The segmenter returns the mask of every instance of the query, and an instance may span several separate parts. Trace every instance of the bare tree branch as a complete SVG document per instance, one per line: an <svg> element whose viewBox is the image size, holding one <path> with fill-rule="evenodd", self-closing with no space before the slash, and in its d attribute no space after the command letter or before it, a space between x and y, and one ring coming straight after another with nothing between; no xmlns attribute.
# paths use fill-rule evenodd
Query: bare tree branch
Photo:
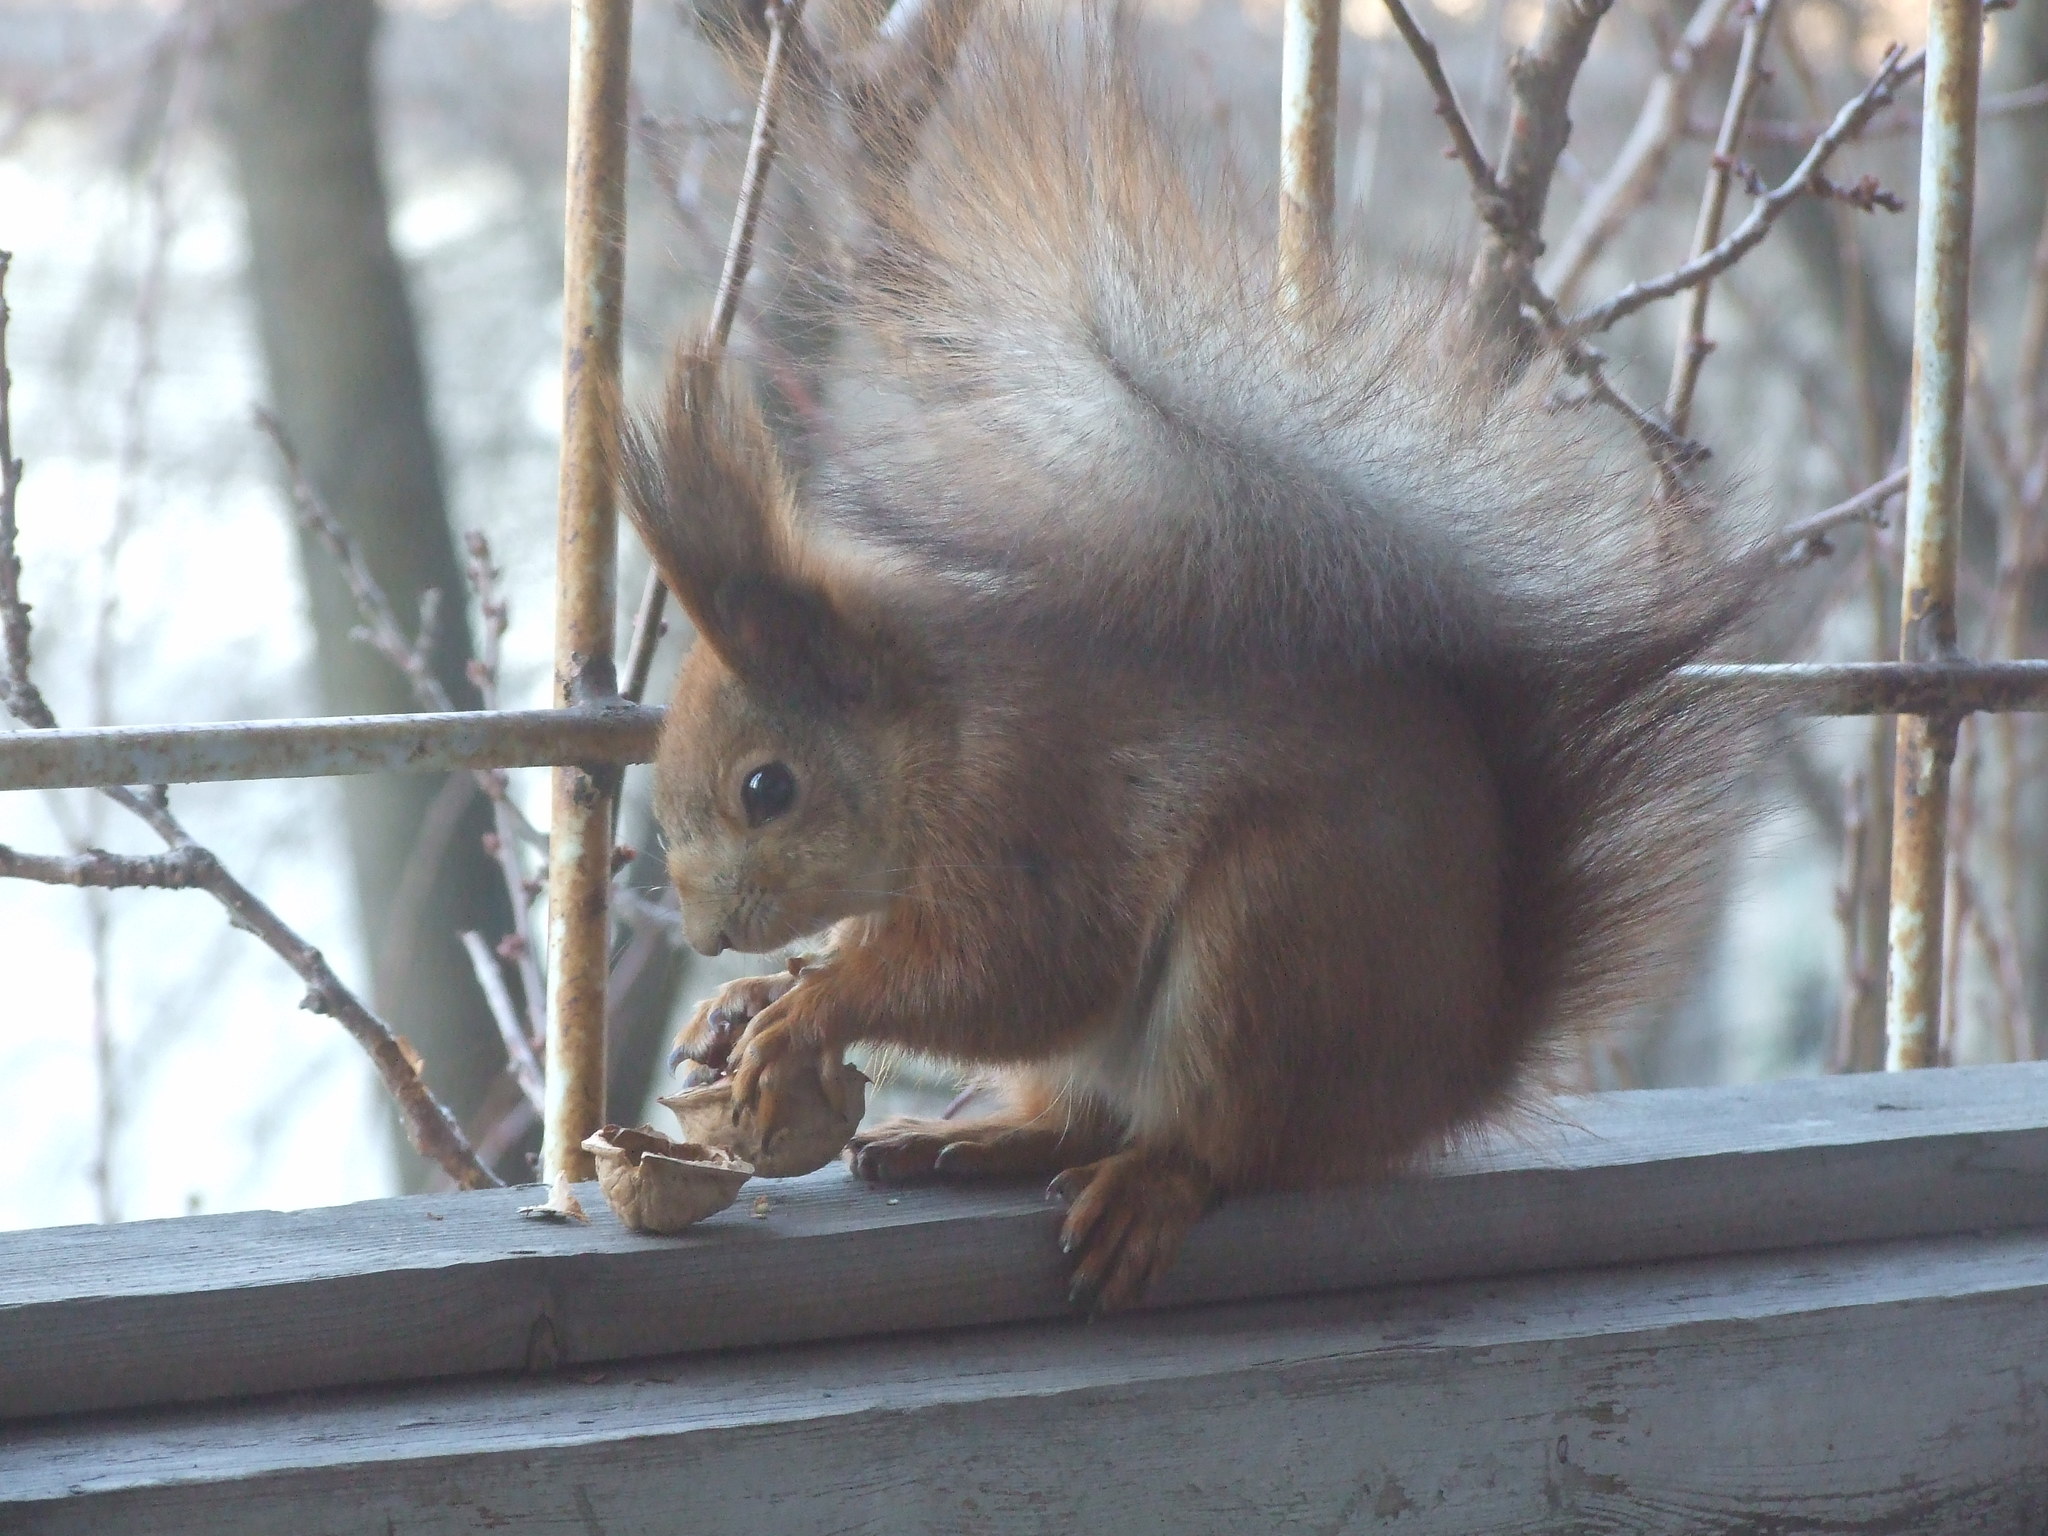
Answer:
<svg viewBox="0 0 2048 1536"><path fill-rule="evenodd" d="M1513 211L1494 172L1479 146L1442 65L1440 54L1432 39L1422 30L1402 0L1384 0L1394 24L1416 60L1436 99L1435 112L1443 121L1451 139L1451 152L1466 172L1482 222L1504 243L1525 240L1525 231L1515 223Z"/></svg>
<svg viewBox="0 0 2048 1536"><path fill-rule="evenodd" d="M1826 537L1829 532L1855 522L1883 525L1886 505L1907 489L1909 470L1902 466L1879 481L1841 502L1809 517L1788 525L1777 533L1774 541L1779 547L1781 564L1804 565L1831 552Z"/></svg>
<svg viewBox="0 0 2048 1536"><path fill-rule="evenodd" d="M1649 87L1637 119L1612 166L1591 191L1539 280L1561 303L1569 302L1588 269L1629 217L1652 197L1672 150L1687 131L1689 107L1699 65L1737 0L1701 0L1677 43L1666 54L1663 66Z"/></svg>
<svg viewBox="0 0 2048 1536"><path fill-rule="evenodd" d="M1737 154L1754 96L1763 76L1762 57L1779 0L1756 0L1744 28L1743 39L1696 225L1691 251L1697 258L1719 242L1729 191L1735 175ZM1712 345L1704 332L1712 282L1704 280L1693 287L1662 413L1664 421L1676 432L1687 432L1698 378Z"/></svg>
<svg viewBox="0 0 2048 1536"><path fill-rule="evenodd" d="M767 0L768 46L758 90L746 161L711 316L707 322L704 347L715 360L726 348L738 308L740 294L751 267L755 236L776 149L777 114L790 60L792 39L800 25L803 0ZM621 694L635 703L644 695L656 647L662 634L667 593L658 571L650 567L633 623Z"/></svg>
<svg viewBox="0 0 2048 1536"><path fill-rule="evenodd" d="M683 942L682 918L679 910L671 903L659 901L621 880L614 883L613 902L622 920L637 931L656 930L673 942Z"/></svg>
<svg viewBox="0 0 2048 1536"><path fill-rule="evenodd" d="M1838 1073L1856 1070L1863 1064L1862 1020L1867 1016L1872 990L1881 984L1876 965L1863 947L1866 925L1863 911L1870 885L1866 865L1870 811L1865 776L1854 770L1845 779L1842 796L1841 862L1834 897L1834 909L1842 939L1843 988L1827 1070Z"/></svg>
<svg viewBox="0 0 2048 1536"><path fill-rule="evenodd" d="M541 882L530 879L520 847L531 829L511 797L508 776L503 769L479 770L476 779L491 804L494 834L487 850L498 864L510 907L513 931L508 944L499 946L517 968L526 1007L526 1035L537 1050L546 1039L545 999L532 920L532 904ZM471 531L465 538L467 579L477 599L481 620L479 656L471 663L470 676L485 709L498 707L503 638L509 626L509 604L500 587L502 572L495 564L489 542L480 531Z"/></svg>
<svg viewBox="0 0 2048 1536"><path fill-rule="evenodd" d="M1783 182L1763 194L1737 229L1707 251L1666 274L1629 285L1606 300L1571 317L1569 326L1580 335L1600 332L1651 303L1715 278L1760 244L1782 213L1802 196L1840 192L1822 173L1835 153L1858 134L1875 110L1889 103L1898 87L1924 70L1924 49L1907 54L1895 45L1886 54L1871 82L1842 108L1827 130L1816 139L1799 165Z"/></svg>
<svg viewBox="0 0 2048 1536"><path fill-rule="evenodd" d="M2041 224L2029 262L2028 279L2019 322L2013 395L2019 416L2020 453L2038 448L2042 463L2048 464L2048 398L2044 398L2043 382L2048 373L2048 206L2044 206Z"/></svg>
<svg viewBox="0 0 2048 1536"><path fill-rule="evenodd" d="M1519 223L1510 202L1480 149L1443 69L1435 45L1414 20L1402 0L1384 0L1397 27L1431 85L1437 101L1436 110L1450 134L1454 155L1466 169L1476 209L1500 249L1520 251L1520 258L1499 270L1514 275L1516 309L1529 311L1538 335L1557 350L1566 370L1586 388L1586 398L1616 411L1630 423L1659 467L1683 468L1706 458L1705 447L1669 429L1650 412L1624 397L1605 376L1603 355L1583 342L1562 317L1555 302L1541 288L1533 275L1534 235Z"/></svg>
<svg viewBox="0 0 2048 1536"><path fill-rule="evenodd" d="M258 428L271 440L286 470L294 510L301 524L321 540L335 560L365 623L353 636L379 652L405 675L420 706L429 712L450 712L456 707L426 661L432 638L427 620L438 612L439 592L422 595L422 622L417 640L408 640L388 599L353 540L305 475L299 455L279 419L269 410L258 408L253 415Z"/></svg>
<svg viewBox="0 0 2048 1536"><path fill-rule="evenodd" d="M118 855L96 847L71 855L39 855L0 845L0 877L22 879L44 884L96 889L143 888L172 890L206 888L202 851L190 845L154 855Z"/></svg>
<svg viewBox="0 0 2048 1536"><path fill-rule="evenodd" d="M461 1129L422 1081L414 1054L340 980L317 949L306 942L187 832L169 809L162 785L143 792L111 785L101 792L147 823L168 846L165 854L141 859L92 849L82 854L53 858L0 847L0 875L56 884L105 889L119 886L206 890L226 911L231 923L257 936L308 985L301 1007L335 1018L369 1057L396 1102L413 1145L464 1188L487 1187L499 1182L476 1157ZM6 307L4 285L9 258L0 252L0 467L0 628L7 640L6 702L10 711L33 729L55 729L57 721L30 678L31 635L28 606L21 599L15 504L22 466L12 453L9 379L5 364Z"/></svg>
<svg viewBox="0 0 2048 1536"><path fill-rule="evenodd" d="M255 414L256 425L271 440L286 470L293 509L302 525L321 540L335 560L364 621L354 636L381 654L405 676L421 709L443 713L456 707L430 666L442 594L432 588L421 596L421 622L415 638L408 640L391 604L356 543L304 473L295 446L277 416L260 408ZM501 769L479 769L472 777L491 805L494 829L486 850L498 864L511 909L514 933L502 949L519 970L531 1041L544 1038L544 997L530 917L533 894L520 848L526 826L510 796L508 776ZM469 670L484 708L495 708L502 638L509 622L509 610L499 590L499 573L484 535L473 531L466 538L467 576L479 602L483 624L479 654Z"/></svg>
<svg viewBox="0 0 2048 1536"><path fill-rule="evenodd" d="M465 930L459 936L505 1046L513 1075L528 1102L538 1111L544 1108L543 1072L506 985L495 953L476 931Z"/></svg>
<svg viewBox="0 0 2048 1536"><path fill-rule="evenodd" d="M21 598L21 566L18 558L16 512L22 463L12 452L10 386L6 345L10 313L5 296L5 284L13 253L0 250L0 638L4 638L6 671L0 678L0 704L24 724L35 729L54 729L55 718L31 677L32 646L28 604Z"/></svg>
<svg viewBox="0 0 2048 1536"><path fill-rule="evenodd" d="M214 897L235 925L253 934L283 960L308 987L300 1007L335 1018L365 1052L401 1110L412 1144L463 1188L492 1187L499 1182L477 1158L457 1124L422 1081L418 1061L410 1049L364 1006L334 973L322 954L282 921L270 907L229 873L214 854L179 830L178 838L164 854L149 856L116 855L97 848L72 856L37 856L0 845L0 875L80 888L201 889Z"/></svg>
<svg viewBox="0 0 2048 1536"><path fill-rule="evenodd" d="M2048 80L2026 88L1984 96L1980 102L1979 121L1993 120L2048 108ZM1760 120L1751 124L1746 137L1748 143L1790 146L1806 145L1828 125L1821 121ZM1899 106L1875 115L1858 136L1862 141L1898 137L1920 132L1923 114L1917 109ZM1686 136L1711 141L1717 136L1717 125L1710 121L1690 121L1685 126Z"/></svg>
<svg viewBox="0 0 2048 1536"><path fill-rule="evenodd" d="M1535 39L1509 61L1512 107L1498 178L1506 219L1488 225L1494 236L1483 244L1473 272L1472 301L1479 319L1512 343L1518 355L1526 356L1535 349L1536 335L1522 309L1527 290L1533 286L1532 265L1542 249L1541 232L1551 181L1571 133L1570 96L1597 27L1611 8L1612 0L1546 0Z"/></svg>

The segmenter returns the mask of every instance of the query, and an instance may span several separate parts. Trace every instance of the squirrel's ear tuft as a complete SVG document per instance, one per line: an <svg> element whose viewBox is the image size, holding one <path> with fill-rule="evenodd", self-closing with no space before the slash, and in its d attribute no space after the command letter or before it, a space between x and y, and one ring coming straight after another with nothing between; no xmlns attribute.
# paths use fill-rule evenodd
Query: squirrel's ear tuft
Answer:
<svg viewBox="0 0 2048 1536"><path fill-rule="evenodd" d="M638 425L621 414L618 478L625 492L625 509L670 590L689 614L700 636L738 676L765 692L841 705L859 702L875 692L892 646L844 613L793 532L794 496L775 444L744 384L726 380L715 362L695 349L677 356L660 420Z"/></svg>
<svg viewBox="0 0 2048 1536"><path fill-rule="evenodd" d="M618 479L624 491L625 510L665 581L702 633L717 641L716 593L736 578L770 578L788 567L790 494L777 450L758 411L741 386L721 378L717 362L700 351L685 348L676 354L659 417L641 423L620 412Z"/></svg>

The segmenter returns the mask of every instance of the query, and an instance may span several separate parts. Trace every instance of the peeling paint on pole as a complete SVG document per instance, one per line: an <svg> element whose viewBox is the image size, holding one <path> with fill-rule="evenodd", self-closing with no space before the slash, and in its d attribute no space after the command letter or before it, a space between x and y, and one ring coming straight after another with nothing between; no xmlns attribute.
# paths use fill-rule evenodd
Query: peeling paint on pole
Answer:
<svg viewBox="0 0 2048 1536"><path fill-rule="evenodd" d="M564 298L564 418L558 518L554 703L563 709L602 703L617 696L614 655L617 522L610 473L610 414L619 379L631 0L572 0ZM557 769L553 788L548 886L548 1021L542 1176L594 1177L593 1160L580 1143L603 1124L612 808L618 776L574 765Z"/></svg>
<svg viewBox="0 0 2048 1536"><path fill-rule="evenodd" d="M1983 26L1982 0L1930 0L1915 290L1912 412L1900 651L1903 661L1948 662L1957 658L1955 586L1963 463L1963 416L1968 350L1968 308L1978 94ZM1887 1069L1910 1069L1934 1064L1941 1011L1943 909L1950 769L1956 748L1957 715L1947 712L1900 718L1896 759L1887 1038Z"/></svg>

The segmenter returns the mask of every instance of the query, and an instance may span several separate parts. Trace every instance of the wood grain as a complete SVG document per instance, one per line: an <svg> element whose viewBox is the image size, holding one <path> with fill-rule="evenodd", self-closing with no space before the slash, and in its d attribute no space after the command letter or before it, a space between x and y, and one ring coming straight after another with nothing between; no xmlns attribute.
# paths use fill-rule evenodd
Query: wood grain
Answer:
<svg viewBox="0 0 2048 1536"><path fill-rule="evenodd" d="M1061 1317L1066 1311L1054 1212L1034 1190L867 1189L835 1167L803 1180L751 1185L734 1208L677 1239L647 1239L620 1228L592 1185L580 1191L594 1224L564 1229L517 1219L530 1189L420 1197L293 1213L258 1213L0 1234L0 1418L603 1362L691 1351ZM1422 1173L1373 1188L1238 1200L1202 1224L1159 1300L1164 1305L1304 1295L1378 1286L1850 1241L2048 1225L2048 1063L1791 1082L1753 1088L1621 1093L1574 1101ZM772 1202L765 1220L752 1216L756 1191Z"/></svg>
<svg viewBox="0 0 2048 1536"><path fill-rule="evenodd" d="M2048 1528L2048 1233L1858 1245L1191 1310L1074 1327L1037 1324L633 1363L610 1371L406 1386L17 1426L0 1440L0 1529L32 1536L72 1533L446 1533L502 1529L624 1536L681 1530L893 1536L1061 1532L1188 1536L1211 1532L1706 1533L2038 1532Z"/></svg>

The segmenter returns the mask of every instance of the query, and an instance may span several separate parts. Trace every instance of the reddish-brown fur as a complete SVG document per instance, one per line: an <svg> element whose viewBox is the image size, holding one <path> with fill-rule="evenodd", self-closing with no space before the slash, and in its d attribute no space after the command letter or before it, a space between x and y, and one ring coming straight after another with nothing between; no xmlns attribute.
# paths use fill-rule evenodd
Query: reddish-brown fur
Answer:
<svg viewBox="0 0 2048 1536"><path fill-rule="evenodd" d="M1743 737L1733 717L1675 675L1748 607L1756 563L1716 554L1697 508L1660 506L1585 419L1545 409L1546 378L1500 379L1436 286L1341 267L1306 312L1275 303L1263 219L1177 163L1115 22L1085 17L1077 30L1007 12L982 23L894 182L847 176L859 212L840 273L847 338L796 484L745 393L686 356L650 442L631 434L623 457L635 524L698 628L657 758L657 798L688 933L701 948L771 949L832 927L827 949L797 977L740 982L700 1010L678 1043L773 1115L781 1075L858 1042L935 1054L996 1075L1007 1102L979 1120L889 1124L855 1139L855 1170L876 1179L1057 1172L1079 1293L1116 1306L1142 1295L1206 1205L1226 1192L1369 1177L1443 1141L1505 1102L1546 1040L1612 1016L1662 983L1727 818ZM789 810L750 826L740 788L765 763L788 764L799 790Z"/></svg>

